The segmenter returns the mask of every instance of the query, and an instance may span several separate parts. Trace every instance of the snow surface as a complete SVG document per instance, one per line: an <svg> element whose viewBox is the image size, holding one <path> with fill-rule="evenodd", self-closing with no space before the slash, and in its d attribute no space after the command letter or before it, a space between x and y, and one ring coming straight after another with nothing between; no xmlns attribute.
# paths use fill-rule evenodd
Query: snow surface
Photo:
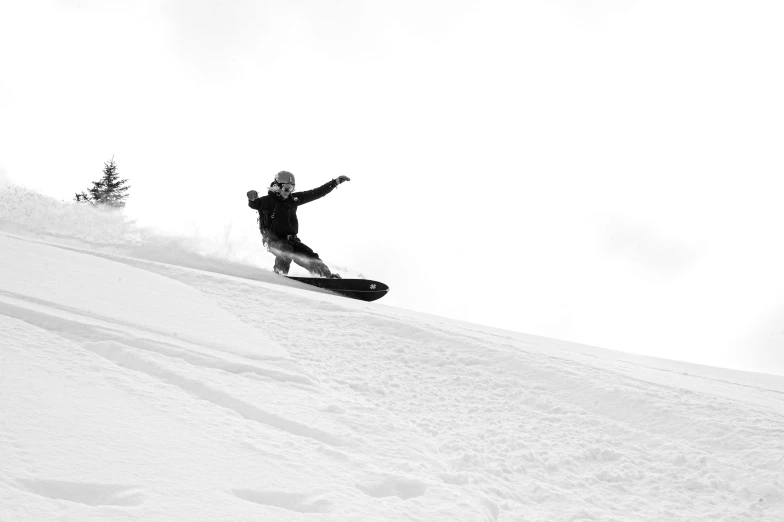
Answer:
<svg viewBox="0 0 784 522"><path fill-rule="evenodd" d="M784 520L784 378L725 370L619 353L429 316L373 303L363 303L312 290L258 268L189 251L183 238L166 240L141 233L117 217L40 197L0 197L0 521L121 521L368 520L477 521Z"/></svg>

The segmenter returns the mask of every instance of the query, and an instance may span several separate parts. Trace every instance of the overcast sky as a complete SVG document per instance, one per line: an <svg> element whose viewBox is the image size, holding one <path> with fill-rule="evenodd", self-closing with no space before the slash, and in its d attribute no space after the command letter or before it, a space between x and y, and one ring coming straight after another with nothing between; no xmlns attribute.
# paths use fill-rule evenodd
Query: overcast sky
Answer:
<svg viewBox="0 0 784 522"><path fill-rule="evenodd" d="M784 206L782 200L784 165L784 4L778 1L370 1L27 1L0 1L0 176L65 200L100 176L103 162L113 156L132 186L127 213L141 222L226 243L225 252L271 268L272 258L262 252L253 212L246 207L245 191L265 188L279 169L294 172L299 190L314 188L343 173L353 180L326 197L300 209L300 237L331 264L390 284L392 291L383 303L510 329L610 348L716 365L784 373Z"/></svg>

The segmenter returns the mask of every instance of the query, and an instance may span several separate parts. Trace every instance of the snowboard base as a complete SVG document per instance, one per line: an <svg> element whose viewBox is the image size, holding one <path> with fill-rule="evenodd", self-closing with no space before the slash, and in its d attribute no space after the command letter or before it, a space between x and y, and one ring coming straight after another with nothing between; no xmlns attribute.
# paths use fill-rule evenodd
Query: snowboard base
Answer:
<svg viewBox="0 0 784 522"><path fill-rule="evenodd" d="M364 279L335 279L315 277L304 277L286 276L287 278L323 289L331 291L346 297L366 301L374 301L386 295L389 289L386 284L376 281Z"/></svg>

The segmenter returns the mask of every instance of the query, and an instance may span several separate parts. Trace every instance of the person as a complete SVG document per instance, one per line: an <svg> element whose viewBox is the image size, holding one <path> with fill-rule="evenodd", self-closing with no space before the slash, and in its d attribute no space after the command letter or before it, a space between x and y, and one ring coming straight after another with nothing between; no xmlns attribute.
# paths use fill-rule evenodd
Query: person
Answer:
<svg viewBox="0 0 784 522"><path fill-rule="evenodd" d="M292 261L305 268L313 275L330 278L340 278L339 274L334 274L312 249L303 243L298 237L298 221L296 213L298 207L327 195L340 184L351 180L346 176L342 175L315 189L295 193L295 179L292 173L283 170L276 175L265 196L259 198L257 190L247 191L248 204L250 208L259 211L259 224L264 246L275 256L274 271L282 276L288 274Z"/></svg>

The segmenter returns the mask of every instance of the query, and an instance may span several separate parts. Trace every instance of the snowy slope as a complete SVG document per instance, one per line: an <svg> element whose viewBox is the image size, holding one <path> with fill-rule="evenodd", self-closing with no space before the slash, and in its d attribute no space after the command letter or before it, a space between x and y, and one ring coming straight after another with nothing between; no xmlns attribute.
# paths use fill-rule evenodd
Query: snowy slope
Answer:
<svg viewBox="0 0 784 522"><path fill-rule="evenodd" d="M36 221L33 208L26 219L0 213L0 521L183 520L412 520L431 521L784 520L784 378L735 372L623 354L473 325L316 292L258 269L220 259L191 256L175 248L129 241L124 227L101 230L89 215L77 219L65 208L57 231Z"/></svg>

